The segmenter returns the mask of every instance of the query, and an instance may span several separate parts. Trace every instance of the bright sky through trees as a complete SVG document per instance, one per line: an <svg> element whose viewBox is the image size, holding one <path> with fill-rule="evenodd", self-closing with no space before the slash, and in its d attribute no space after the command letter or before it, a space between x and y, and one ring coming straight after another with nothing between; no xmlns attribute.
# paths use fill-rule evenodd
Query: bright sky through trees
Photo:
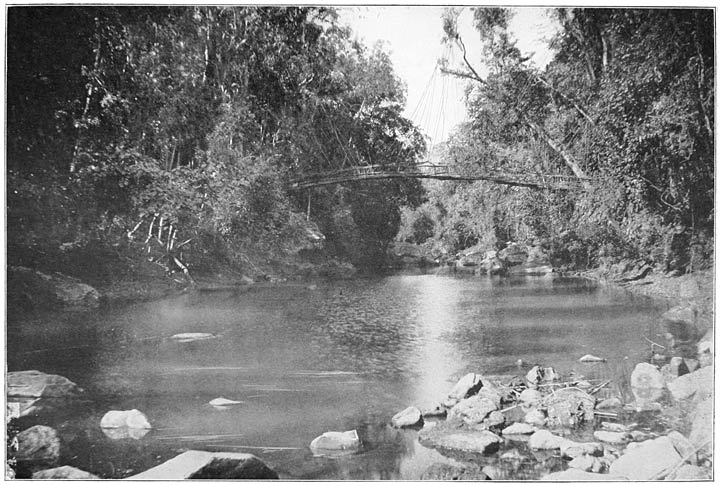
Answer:
<svg viewBox="0 0 720 485"><path fill-rule="evenodd" d="M383 42L393 61L395 70L407 85L407 105L405 114L418 124L434 143L444 141L455 126L464 120L466 115L462 99L466 83L457 79L445 79L438 73L433 84L428 85L438 60L447 50L442 43L443 36L441 14L445 6L384 6L380 7L339 7L342 21L351 26L355 35L370 45L378 41ZM555 32L556 26L548 16L545 8L516 8L510 30L514 33L521 51L532 56L532 61L543 68L552 56L547 47L547 42ZM467 47L469 59L483 74L480 40L473 26L472 10L466 7L460 15L458 22L459 30ZM456 47L450 58L451 65L458 66L462 60Z"/></svg>

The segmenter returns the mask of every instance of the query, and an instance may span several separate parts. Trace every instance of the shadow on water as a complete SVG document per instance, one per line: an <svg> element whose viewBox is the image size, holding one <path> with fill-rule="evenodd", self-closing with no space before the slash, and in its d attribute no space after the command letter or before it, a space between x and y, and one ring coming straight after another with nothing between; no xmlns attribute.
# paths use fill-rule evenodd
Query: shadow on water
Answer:
<svg viewBox="0 0 720 485"><path fill-rule="evenodd" d="M159 301L83 313L62 313L27 316L8 315L7 354L8 371L34 369L66 376L85 389L86 400L75 410L48 418L59 430L67 446L65 462L107 478L122 478L154 466L186 449L253 452L285 478L301 479L418 479L431 463L453 463L453 459L417 444L417 431L398 431L387 426L391 416L409 405L431 405L441 401L455 381L467 372L522 375L532 363L551 365L562 373L577 372L589 378L615 378L627 370L626 362L637 362L646 356L647 338L655 336L658 310L645 301L635 301L616 291L569 278L458 278L425 274L319 283L316 287L271 287L239 292L233 290L191 294ZM153 430L139 439L111 439L97 426L107 409L141 409L153 425ZM307 445L324 431L357 429L365 446L360 454L333 459L313 457ZM536 458L514 471L508 464L509 478L537 478ZM172 335L191 332L211 333L213 338L194 342L177 342ZM607 358L608 364L590 366L577 362L587 352ZM207 404L218 396L242 402L222 411Z"/></svg>

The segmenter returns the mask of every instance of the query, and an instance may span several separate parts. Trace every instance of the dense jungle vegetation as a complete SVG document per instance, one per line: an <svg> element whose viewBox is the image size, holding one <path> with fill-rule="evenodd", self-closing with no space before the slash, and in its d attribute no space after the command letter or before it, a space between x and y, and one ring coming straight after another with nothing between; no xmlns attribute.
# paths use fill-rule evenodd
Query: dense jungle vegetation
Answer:
<svg viewBox="0 0 720 485"><path fill-rule="evenodd" d="M320 187L309 193L287 189L290 177L335 167L368 164L411 165L424 156L426 142L421 132L403 116L405 90L384 50L357 43L332 8L312 7L10 7L7 16L7 263L83 275L117 275L137 264L158 264L170 271L202 271L220 266L251 268L265 260L301 252L309 261L346 260L360 267L383 267L388 244L394 239L430 244L449 254L470 246L501 247L509 240L542 243L557 260L579 267L598 265L605 258L636 257L665 270L706 267L712 260L714 213L714 21L711 9L557 9L554 13L563 27L553 42L555 59L544 71L533 68L514 45L507 31L510 10L475 8L476 29L483 42L487 74L479 75L473 65L453 74L468 79L467 102L470 118L441 149L441 160L468 172L488 166L543 173L562 172L590 179L584 192L549 192L481 183L424 183L398 179ZM449 8L442 20L448 41L465 49L455 25L457 12ZM312 238L319 232L326 236L321 248Z"/></svg>

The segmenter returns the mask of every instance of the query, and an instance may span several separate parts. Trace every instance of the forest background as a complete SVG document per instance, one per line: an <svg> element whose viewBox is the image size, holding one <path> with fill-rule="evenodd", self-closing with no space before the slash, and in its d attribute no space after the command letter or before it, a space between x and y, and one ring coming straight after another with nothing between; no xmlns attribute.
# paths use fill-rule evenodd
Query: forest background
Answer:
<svg viewBox="0 0 720 485"><path fill-rule="evenodd" d="M424 244L442 259L472 246L492 251L511 241L543 246L556 265L569 269L591 268L629 258L643 261L661 271L678 273L711 267L713 259L714 199L714 11L710 9L553 9L562 29L552 41L553 59L544 70L535 69L517 49L507 31L511 11L500 8L474 8L475 33L482 41L487 74L481 77L469 62L449 74L467 80L466 101L469 117L444 144L427 155L427 138L403 114L406 90L381 46L363 46L339 20L335 9L316 7L10 7L7 11L6 146L7 264L66 273L92 282L135 277L149 266L188 276L230 269L257 276L273 271L331 274L348 263L373 272L388 266L388 247L394 240ZM486 183L424 182L397 179L326 186L307 192L290 190L288 182L297 176L354 165L382 164L401 169L428 158L470 175L486 169L575 175L585 188L577 191L546 191ZM447 43L465 49L456 27L457 10L447 9L442 19Z"/></svg>

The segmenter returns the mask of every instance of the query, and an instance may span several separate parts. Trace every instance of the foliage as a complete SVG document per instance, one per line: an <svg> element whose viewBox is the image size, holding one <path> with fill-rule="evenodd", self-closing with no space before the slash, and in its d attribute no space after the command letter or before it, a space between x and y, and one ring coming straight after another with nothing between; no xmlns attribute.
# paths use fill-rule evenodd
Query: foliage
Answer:
<svg viewBox="0 0 720 485"><path fill-rule="evenodd" d="M664 270L690 268L690 240L707 241L712 239L714 184L714 91L713 14L709 9L557 9L553 11L562 28L552 43L556 56L543 72L536 69L520 54L507 30L512 11L501 8L478 8L474 10L475 26L484 44L483 53L488 74L482 78L466 60L467 71L457 74L475 81L467 101L470 119L449 142L445 159L469 173L490 167L534 173L563 173L592 179L581 192L534 192L528 189L484 189L483 183L432 190L430 197L446 205L436 224L443 228L441 235L457 249L481 240L501 244L508 239L547 242L560 259L578 266L596 265L605 257L642 259ZM442 20L448 40L457 43L465 56L465 47L456 26L457 11L451 11ZM696 260L708 251L696 249Z"/></svg>
<svg viewBox="0 0 720 485"><path fill-rule="evenodd" d="M328 253L363 263L382 264L382 252L398 231L400 205L418 205L423 194L418 182L355 185L318 189L309 195L288 192L287 181L293 175L345 166L384 163L400 166L413 163L424 148L424 140L412 124L402 116L404 89L381 45L369 48L350 40L350 31L338 25L334 10L321 7L78 7L11 7L8 16L8 106L10 186L13 194L9 199L11 245L21 247L30 237L53 234L37 244L50 254L58 254L59 247L85 240L110 246L134 248L169 271L208 268L215 262L247 266L249 253L294 253L308 245L308 233L318 228L327 233Z"/></svg>

